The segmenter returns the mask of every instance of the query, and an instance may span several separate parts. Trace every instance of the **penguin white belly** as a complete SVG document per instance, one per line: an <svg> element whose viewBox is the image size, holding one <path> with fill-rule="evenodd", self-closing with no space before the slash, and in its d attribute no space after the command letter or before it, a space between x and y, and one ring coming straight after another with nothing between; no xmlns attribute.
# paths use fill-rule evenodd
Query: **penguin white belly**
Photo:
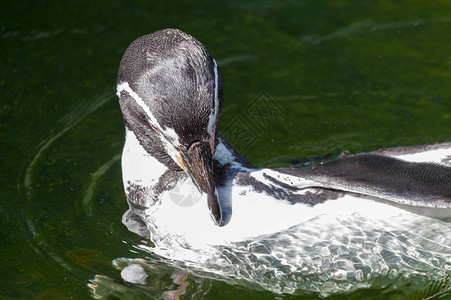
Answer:
<svg viewBox="0 0 451 300"><path fill-rule="evenodd" d="M275 199L264 193L250 192L248 187L236 186L232 187L232 216L230 222L225 227L218 227L212 221L208 213L205 195L199 194L192 183L180 188L163 194L160 204L146 210L146 222L151 232L151 238L157 246L168 247L174 247L174 243L180 245L218 245L255 239L259 237L276 233L307 222L312 219L320 217L335 218L342 216L349 216L356 215L363 218L378 220L391 219L401 215L412 215L412 213L392 205L375 201L370 198L360 198L353 194L345 194L338 199L325 201L313 206L306 204L292 204L287 201ZM316 189L307 189L303 192L316 192Z"/></svg>

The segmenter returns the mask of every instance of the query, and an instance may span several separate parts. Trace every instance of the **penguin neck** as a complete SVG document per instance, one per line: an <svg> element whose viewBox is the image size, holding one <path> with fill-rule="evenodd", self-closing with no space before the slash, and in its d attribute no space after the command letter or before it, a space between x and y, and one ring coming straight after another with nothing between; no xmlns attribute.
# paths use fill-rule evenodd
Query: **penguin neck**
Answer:
<svg viewBox="0 0 451 300"><path fill-rule="evenodd" d="M174 171L182 171L182 170L167 153L167 151L164 147L161 139L155 131L151 130L146 126L137 122L131 124L126 121L125 122L126 131L132 131L142 148L151 156L155 158L158 162L162 164L168 169Z"/></svg>

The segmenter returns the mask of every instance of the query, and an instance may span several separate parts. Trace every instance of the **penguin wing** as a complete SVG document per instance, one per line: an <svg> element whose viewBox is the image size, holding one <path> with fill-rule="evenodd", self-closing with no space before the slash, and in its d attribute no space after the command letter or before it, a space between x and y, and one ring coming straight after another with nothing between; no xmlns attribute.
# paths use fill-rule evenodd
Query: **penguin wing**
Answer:
<svg viewBox="0 0 451 300"><path fill-rule="evenodd" d="M376 152L345 156L306 167L298 168L279 168L275 170L281 173L305 179L297 188L304 188L315 187L332 189L372 196L383 199L416 206L451 208L451 143L445 143L428 146L395 148L380 150Z"/></svg>

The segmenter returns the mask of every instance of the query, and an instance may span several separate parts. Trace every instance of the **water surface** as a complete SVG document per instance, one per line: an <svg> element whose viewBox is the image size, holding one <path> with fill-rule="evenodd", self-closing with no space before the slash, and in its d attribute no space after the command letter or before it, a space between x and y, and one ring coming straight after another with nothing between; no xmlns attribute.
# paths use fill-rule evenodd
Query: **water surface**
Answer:
<svg viewBox="0 0 451 300"><path fill-rule="evenodd" d="M2 189L0 202L1 296L7 298L29 297L46 299L85 298L97 295L123 297L160 297L163 293L183 287L180 278L187 280L186 297L213 299L286 298L316 298L322 293L298 290L295 294L276 294L246 283L233 284L210 276L203 276L167 263L138 245L151 245L122 225L121 218L127 207L122 187L119 155L123 144L124 131L115 93L115 78L122 53L132 40L141 35L167 27L179 28L193 35L205 45L217 60L225 79L225 102L220 125L226 136L254 163L261 166L281 166L304 162L308 158L367 151L386 147L451 141L451 4L447 2L413 1L382 2L366 1L301 2L245 1L222 4L206 1L190 4L179 2L166 3L143 1L111 2L107 5L92 2L52 3L44 1L5 1L0 4L0 98L0 161ZM450 272L446 277L428 282L388 274L380 279L382 284L358 289L348 293L332 293L330 298L337 299L450 297ZM149 278L147 285L124 284L120 273L128 259L144 260ZM251 117L252 105L262 97L276 104L276 114L260 120ZM241 130L237 136L232 129Z"/></svg>

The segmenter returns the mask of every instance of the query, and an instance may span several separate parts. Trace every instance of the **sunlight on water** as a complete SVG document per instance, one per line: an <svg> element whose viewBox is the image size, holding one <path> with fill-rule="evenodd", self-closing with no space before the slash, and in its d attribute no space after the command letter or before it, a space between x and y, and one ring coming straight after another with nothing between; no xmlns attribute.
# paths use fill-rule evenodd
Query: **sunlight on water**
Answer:
<svg viewBox="0 0 451 300"><path fill-rule="evenodd" d="M177 242L170 243L172 248L141 245L135 247L153 254L158 254L167 259L177 259L175 265L181 268L188 267L195 273L249 286L258 286L276 293L297 294L301 292L316 292L323 296L355 290L359 288L383 288L407 285L409 281L425 283L445 278L451 273L451 223L407 213L392 220L376 220L356 215L338 217L320 216L280 233L259 238L255 240L220 246L210 246L191 248L181 245L176 248ZM134 231L139 230L142 235L148 234L136 220L125 217L126 225Z"/></svg>
<svg viewBox="0 0 451 300"><path fill-rule="evenodd" d="M335 299L412 299L444 299L451 296L451 221L410 214L380 222L359 214L332 218L320 216L277 234L220 246L191 246L174 241L172 245L152 243L149 229L130 215L125 215L126 227L120 222L127 205L121 181L120 157L124 130L114 87L119 61L127 45L136 37L166 27L179 27L202 41L215 57L224 75L225 104L221 120L221 130L242 124L242 137L251 137L249 144L234 143L253 162L262 166L278 166L296 163L310 157L321 159L344 153L356 153L394 146L444 142L450 139L450 44L445 42L450 29L449 3L412 2L338 1L328 3L319 1L281 2L261 1L222 3L207 1L197 4L138 1L132 3L116 3L111 7L86 1L77 6L36 1L4 3L0 37L2 41L0 86L2 91L0 134L3 143L0 158L2 173L1 222L2 280L0 294L5 299L35 298L40 299L147 299L151 298L220 299L271 299L294 295L311 299L331 295ZM282 114L264 127L246 121L245 109L263 91L279 104Z"/></svg>

